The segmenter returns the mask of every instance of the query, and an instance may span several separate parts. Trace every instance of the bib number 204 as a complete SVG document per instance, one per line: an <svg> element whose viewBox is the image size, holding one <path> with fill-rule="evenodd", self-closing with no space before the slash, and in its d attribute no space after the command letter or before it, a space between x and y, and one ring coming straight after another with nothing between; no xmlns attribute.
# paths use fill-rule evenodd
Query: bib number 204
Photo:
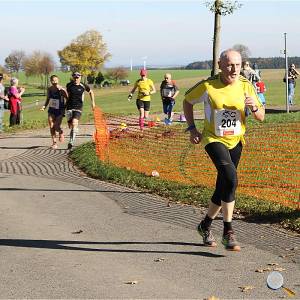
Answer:
<svg viewBox="0 0 300 300"><path fill-rule="evenodd" d="M221 127L223 128L236 127L236 119L222 119L221 122Z"/></svg>

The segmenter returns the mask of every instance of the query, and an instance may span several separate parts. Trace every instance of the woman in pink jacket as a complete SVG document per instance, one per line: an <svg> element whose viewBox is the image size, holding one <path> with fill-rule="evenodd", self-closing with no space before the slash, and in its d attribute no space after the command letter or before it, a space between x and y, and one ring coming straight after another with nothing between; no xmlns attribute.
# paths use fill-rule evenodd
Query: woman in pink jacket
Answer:
<svg viewBox="0 0 300 300"><path fill-rule="evenodd" d="M10 83L11 85L8 91L8 95L10 104L10 110L11 114L10 115L10 126L19 125L20 123L21 102L22 101L21 97L25 91L25 88L21 87L22 88L18 88L18 79L16 78L11 78Z"/></svg>

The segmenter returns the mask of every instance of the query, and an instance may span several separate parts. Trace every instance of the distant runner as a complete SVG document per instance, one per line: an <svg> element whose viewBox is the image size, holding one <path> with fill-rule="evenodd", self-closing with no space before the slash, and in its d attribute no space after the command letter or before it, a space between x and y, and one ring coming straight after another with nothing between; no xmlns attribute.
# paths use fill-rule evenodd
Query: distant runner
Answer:
<svg viewBox="0 0 300 300"><path fill-rule="evenodd" d="M265 110L258 98L253 86L247 79L240 75L241 65L241 56L239 52L230 49L221 53L219 62L219 66L221 73L215 76L199 82L193 87L186 92L183 107L188 126L187 131L190 131L190 139L192 143L198 144L201 140L206 150L218 171L215 190L209 205L208 211L205 217L197 227L199 233L203 239L204 245L212 247L216 247L216 241L211 231L211 224L222 208L224 226L222 242L226 250L240 251L240 246L236 239L232 226L232 220L235 202L235 193L238 183L237 172L237 168L245 142L244 138L246 115L245 117L246 106L251 111L253 116L256 120L263 121L265 114ZM193 105L204 102L205 119L204 122L204 128L202 134L197 130L194 122L193 109Z"/></svg>
<svg viewBox="0 0 300 300"><path fill-rule="evenodd" d="M78 72L74 72L72 75L73 80L67 84L67 88L68 98L66 105L66 116L68 123L70 130L71 128L70 135L70 139L68 145L68 149L72 149L75 141L76 135L78 132L79 121L81 117L83 105L84 97L84 91L88 92L90 96L92 108L94 111L95 106L94 93L87 84L81 83L81 74Z"/></svg>
<svg viewBox="0 0 300 300"><path fill-rule="evenodd" d="M57 149L57 143L56 138L58 133L60 142L64 142L64 136L63 131L61 127L62 120L64 115L65 105L65 101L67 98L67 91L57 84L59 83L59 78L55 75L50 76L50 81L52 85L48 88L46 101L44 105L41 109L43 112L49 104L48 113L48 123L50 128L50 132L52 140L52 144L51 149Z"/></svg>
<svg viewBox="0 0 300 300"><path fill-rule="evenodd" d="M170 73L166 73L164 76L164 80L162 82L160 86L160 92L162 100L163 106L163 111L166 116L165 119L165 123L166 125L170 125L172 123L173 119L173 108L175 104L175 99L179 93L179 90L174 80L172 80L171 75Z"/></svg>
<svg viewBox="0 0 300 300"><path fill-rule="evenodd" d="M145 129L144 128L144 120L149 118L150 108L150 102L151 98L150 96L155 93L156 93L156 90L153 82L151 79L147 78L147 70L141 68L140 73L141 79L138 79L135 83L135 84L128 97L129 102L131 100L136 89L138 89L138 93L136 103L136 105L139 111L139 125L141 130Z"/></svg>

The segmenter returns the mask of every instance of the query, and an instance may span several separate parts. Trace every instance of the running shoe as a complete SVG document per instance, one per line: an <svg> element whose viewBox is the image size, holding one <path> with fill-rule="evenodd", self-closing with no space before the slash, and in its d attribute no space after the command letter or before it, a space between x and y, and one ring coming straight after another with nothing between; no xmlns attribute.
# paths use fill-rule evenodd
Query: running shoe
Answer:
<svg viewBox="0 0 300 300"><path fill-rule="evenodd" d="M165 125L171 125L172 123L173 122L169 119L167 118L166 117L164 121Z"/></svg>
<svg viewBox="0 0 300 300"><path fill-rule="evenodd" d="M239 244L236 239L233 231L228 231L227 234L224 235L222 239L222 243L225 247L226 250L233 251L240 251L241 249Z"/></svg>
<svg viewBox="0 0 300 300"><path fill-rule="evenodd" d="M58 147L56 142L52 144L51 148L53 149L57 149Z"/></svg>
<svg viewBox="0 0 300 300"><path fill-rule="evenodd" d="M202 236L203 240L203 244L206 246L211 247L216 247L217 245L216 241L210 229L203 229L202 225L202 221L198 226L197 229L198 233Z"/></svg>

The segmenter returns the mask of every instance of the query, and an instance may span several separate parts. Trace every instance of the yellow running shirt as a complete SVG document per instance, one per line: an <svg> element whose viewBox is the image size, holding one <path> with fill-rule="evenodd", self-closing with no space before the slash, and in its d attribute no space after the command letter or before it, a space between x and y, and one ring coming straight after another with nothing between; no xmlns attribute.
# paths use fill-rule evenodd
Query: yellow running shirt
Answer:
<svg viewBox="0 0 300 300"><path fill-rule="evenodd" d="M229 149L234 148L240 141L245 144L244 136L245 130L245 123L246 119L245 114L245 94L254 98L258 107L262 107L257 95L252 84L248 80L241 76L239 78L233 85L224 85L220 79L219 75L216 76L209 78L198 83L186 92L185 97L186 101L194 105L195 104L204 102L204 108L205 116L202 142L205 146L210 143L215 142L221 142Z"/></svg>
<svg viewBox="0 0 300 300"><path fill-rule="evenodd" d="M142 79L137 80L135 84L138 89L138 94L137 99L139 99L143 101L150 101L151 99L150 95L144 96L143 92L144 93L149 94L152 89L150 88L154 86L154 85L152 80L147 78L146 80L142 80Z"/></svg>

